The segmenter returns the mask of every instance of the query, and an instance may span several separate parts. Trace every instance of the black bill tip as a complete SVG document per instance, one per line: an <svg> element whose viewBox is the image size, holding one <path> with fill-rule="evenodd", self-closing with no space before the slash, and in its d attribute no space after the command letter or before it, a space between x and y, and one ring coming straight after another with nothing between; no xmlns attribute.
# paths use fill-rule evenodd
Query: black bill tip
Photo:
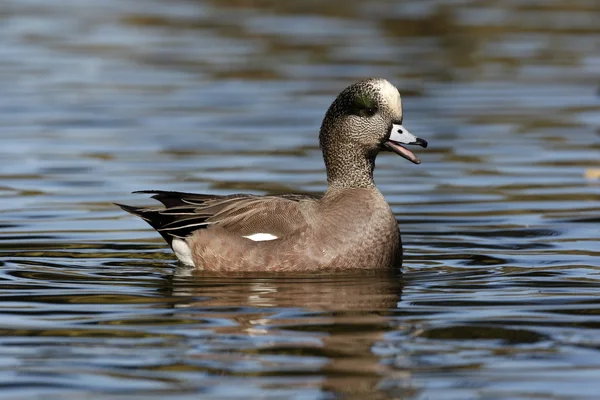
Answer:
<svg viewBox="0 0 600 400"><path fill-rule="evenodd" d="M421 138L416 138L416 141L413 143L410 144L415 144L420 146L424 148L427 148L428 144L429 143L425 140Z"/></svg>

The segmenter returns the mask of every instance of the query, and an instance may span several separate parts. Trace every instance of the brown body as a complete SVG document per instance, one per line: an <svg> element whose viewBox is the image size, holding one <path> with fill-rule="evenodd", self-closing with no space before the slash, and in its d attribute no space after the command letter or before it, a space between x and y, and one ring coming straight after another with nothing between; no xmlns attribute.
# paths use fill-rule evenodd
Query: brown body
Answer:
<svg viewBox="0 0 600 400"><path fill-rule="evenodd" d="M285 214L290 220L282 220L284 226L292 227L287 233L281 229L271 229L280 235L278 239L266 241L253 241L240 235L246 233L217 226L195 231L187 240L192 250L194 265L209 271L236 271L245 270L274 272L278 271L301 272L350 269L373 269L383 266L400 267L402 252L397 222L388 204L377 189L346 189L329 191L320 199L307 198L296 202L284 199L274 201L279 209L287 209ZM247 222L249 226L255 226L252 217L259 219L256 223L263 223L268 213L255 213ZM362 210L365 212L354 212L350 210ZM270 226L275 228L277 221Z"/></svg>
<svg viewBox="0 0 600 400"><path fill-rule="evenodd" d="M204 271L223 272L317 272L348 270L383 270L402 266L402 248L397 222L389 206L373 181L374 162L379 152L390 150L416 164L420 163L419 159L401 144L415 144L426 147L427 142L411 134L402 124L402 105L398 90L384 79L368 79L352 85L342 91L329 108L322 123L319 137L327 172L328 189L322 197L295 194L262 196L242 194L226 196L160 191L145 191L163 204L164 208L121 206L125 210L144 219L160 233L183 263Z"/></svg>

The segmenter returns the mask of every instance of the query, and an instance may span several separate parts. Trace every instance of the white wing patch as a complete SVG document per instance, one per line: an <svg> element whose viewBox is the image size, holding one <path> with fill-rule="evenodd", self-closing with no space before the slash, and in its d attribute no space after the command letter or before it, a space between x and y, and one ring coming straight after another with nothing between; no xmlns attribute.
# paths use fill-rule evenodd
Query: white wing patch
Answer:
<svg viewBox="0 0 600 400"><path fill-rule="evenodd" d="M253 241L267 241L277 239L278 237L268 233L256 233L254 234L242 237L249 239Z"/></svg>
<svg viewBox="0 0 600 400"><path fill-rule="evenodd" d="M184 264L190 266L194 266L194 264L191 249L188 244L184 240L180 239L174 239L172 242L172 248L175 254L180 261Z"/></svg>

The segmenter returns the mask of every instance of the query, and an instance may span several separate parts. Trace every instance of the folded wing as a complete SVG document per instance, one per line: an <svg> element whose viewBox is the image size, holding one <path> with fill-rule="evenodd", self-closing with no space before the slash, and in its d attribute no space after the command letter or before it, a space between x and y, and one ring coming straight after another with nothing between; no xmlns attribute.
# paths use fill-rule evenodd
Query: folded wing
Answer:
<svg viewBox="0 0 600 400"><path fill-rule="evenodd" d="M266 234L279 238L306 226L307 222L303 209L307 208L309 203L315 201L317 197L303 194L273 195L263 196L244 194L239 194L227 196L220 196L167 191L141 191L135 193L147 193L163 204L165 208L149 207L139 207L116 204L126 211L142 218L161 234L170 246L174 238L184 238L196 230L218 226L241 236L251 236L259 234Z"/></svg>

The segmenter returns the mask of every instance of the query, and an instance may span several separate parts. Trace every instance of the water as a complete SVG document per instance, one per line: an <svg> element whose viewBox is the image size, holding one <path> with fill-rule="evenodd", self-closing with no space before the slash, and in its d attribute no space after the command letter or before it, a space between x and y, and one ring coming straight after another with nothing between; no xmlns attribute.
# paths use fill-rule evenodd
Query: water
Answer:
<svg viewBox="0 0 600 400"><path fill-rule="evenodd" d="M600 180L599 5L594 1L366 1L292 2L113 0L98 2L78 1L4 0L0 5L0 254L0 398L223 398L584 399L595 399L600 388ZM125 214L111 202L150 204L150 199L130 195L132 190L157 189L220 193L322 192L326 181L316 137L321 118L335 95L350 82L368 76L382 76L399 85L404 94L406 127L431 144L417 153L424 162L418 167L390 154L379 157L376 181L397 215L405 244L404 276L268 277L199 277L180 267L159 236L142 221Z"/></svg>

